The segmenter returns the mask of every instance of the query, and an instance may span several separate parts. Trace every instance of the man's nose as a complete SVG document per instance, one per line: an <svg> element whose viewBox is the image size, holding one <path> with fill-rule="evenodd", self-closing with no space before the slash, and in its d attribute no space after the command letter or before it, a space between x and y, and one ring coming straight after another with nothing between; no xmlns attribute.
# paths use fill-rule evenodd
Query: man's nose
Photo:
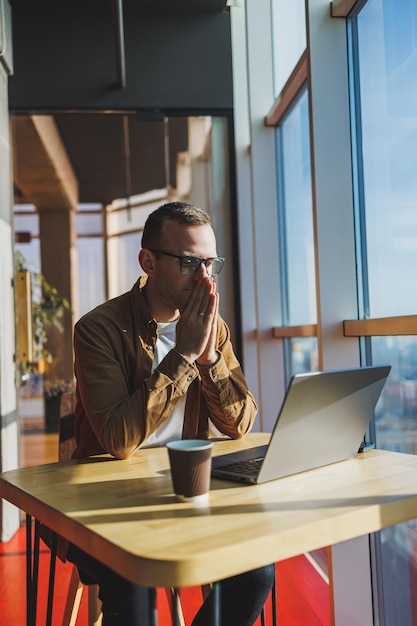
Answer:
<svg viewBox="0 0 417 626"><path fill-rule="evenodd" d="M207 268L204 262L201 262L199 267L197 271L195 272L194 276L198 279L209 275Z"/></svg>

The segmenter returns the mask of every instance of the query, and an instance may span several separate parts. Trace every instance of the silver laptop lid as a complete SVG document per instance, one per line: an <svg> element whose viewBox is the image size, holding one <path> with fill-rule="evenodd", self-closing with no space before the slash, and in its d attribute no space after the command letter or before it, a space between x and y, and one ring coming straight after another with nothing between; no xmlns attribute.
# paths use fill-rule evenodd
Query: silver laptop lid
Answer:
<svg viewBox="0 0 417 626"><path fill-rule="evenodd" d="M384 365L301 374L297 374L292 378L274 428L266 454L256 483L264 482L349 458L357 453L391 368L389 365Z"/></svg>

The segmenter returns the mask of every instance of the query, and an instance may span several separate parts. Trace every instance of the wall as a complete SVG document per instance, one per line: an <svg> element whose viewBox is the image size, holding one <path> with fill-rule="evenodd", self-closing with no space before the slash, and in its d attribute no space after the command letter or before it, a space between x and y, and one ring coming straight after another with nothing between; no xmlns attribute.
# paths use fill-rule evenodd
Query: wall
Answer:
<svg viewBox="0 0 417 626"><path fill-rule="evenodd" d="M243 359L247 381L258 403L259 411L255 428L269 432L273 427L285 390L282 343L272 339L272 327L281 324L281 308L280 299L276 178L274 131L264 125L264 119L273 101L270 14L269 0L251 0L231 7L234 93L234 128L235 138L238 238L241 292L240 306L241 312Z"/></svg>
<svg viewBox="0 0 417 626"><path fill-rule="evenodd" d="M12 55L10 21L10 8L8 0L0 0L0 247L1 251L0 262L0 416L0 470L4 471L17 467L18 459L18 428L16 408L17 399L16 394L14 361L15 339L13 274L12 225L12 170L9 126L8 103L8 77L12 70ZM5 541L13 535L19 524L19 512L4 500L0 503L0 540Z"/></svg>

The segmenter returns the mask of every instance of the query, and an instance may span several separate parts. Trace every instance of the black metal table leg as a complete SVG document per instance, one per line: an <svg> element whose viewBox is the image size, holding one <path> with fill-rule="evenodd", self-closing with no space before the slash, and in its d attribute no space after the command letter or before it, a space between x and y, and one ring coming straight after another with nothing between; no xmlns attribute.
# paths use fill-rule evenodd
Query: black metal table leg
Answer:
<svg viewBox="0 0 417 626"><path fill-rule="evenodd" d="M50 568L49 577L48 592L47 611L46 622L46 626L52 626L52 620L53 598L54 589L55 575L57 552L57 536L54 532L52 542L50 557Z"/></svg>
<svg viewBox="0 0 417 626"><path fill-rule="evenodd" d="M276 603L277 599L276 592L276 575L274 574L273 584L272 585L270 595L271 599L271 603L272 623L271 621L272 626L278 626L277 604ZM261 622L261 626L266 626L267 622L266 617L266 602L262 609L260 617Z"/></svg>
<svg viewBox="0 0 417 626"><path fill-rule="evenodd" d="M274 579L272 589L272 622L273 626L278 626L277 602L276 585L276 577L274 574Z"/></svg>
<svg viewBox="0 0 417 626"><path fill-rule="evenodd" d="M26 622L27 626L31 626L31 615L32 593L32 519L30 515L26 513Z"/></svg>
<svg viewBox="0 0 417 626"><path fill-rule="evenodd" d="M37 600L39 565L39 554L40 536L39 531L40 523L35 519L35 529L34 536L33 555L32 570L30 576L30 587L29 610L29 620L28 622L29 626L36 626ZM31 548L30 544L26 548L30 550Z"/></svg>
<svg viewBox="0 0 417 626"><path fill-rule="evenodd" d="M221 626L221 587L219 582L214 582L212 588L213 599L212 610L212 626Z"/></svg>
<svg viewBox="0 0 417 626"><path fill-rule="evenodd" d="M157 593L155 588L149 588L148 592L149 594L149 620L150 626L158 626L158 622L157 599Z"/></svg>

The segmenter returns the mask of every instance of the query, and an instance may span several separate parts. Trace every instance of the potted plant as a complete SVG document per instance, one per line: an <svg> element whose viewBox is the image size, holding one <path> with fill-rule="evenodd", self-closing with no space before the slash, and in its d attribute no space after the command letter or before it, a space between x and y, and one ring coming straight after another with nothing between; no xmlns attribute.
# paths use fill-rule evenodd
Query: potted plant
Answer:
<svg viewBox="0 0 417 626"><path fill-rule="evenodd" d="M40 361L44 361L52 364L53 356L46 347L47 337L47 329L54 327L61 332L63 331L62 320L63 316L66 311L71 311L71 307L68 299L61 295L56 288L51 285L41 273L33 272L27 268L25 259L20 252L16 252L15 257L15 265L16 271L25 271L30 272L32 285L32 310L33 326L34 362L19 362L18 365L21 374L37 370L36 364Z"/></svg>
<svg viewBox="0 0 417 626"><path fill-rule="evenodd" d="M19 379L19 385L25 384L33 373L43 374L45 364L52 364L54 356L47 348L47 328L56 328L59 332L63 331L62 320L65 312L71 311L70 301L60 294L56 288L49 283L41 273L29 271L26 261L20 252L15 253L15 268L17 272L30 272L31 277L32 297L31 305L33 336L33 361L17 361L17 371ZM73 381L53 380L44 380L45 425L47 432L57 432L59 427L59 404L62 393L73 390Z"/></svg>

